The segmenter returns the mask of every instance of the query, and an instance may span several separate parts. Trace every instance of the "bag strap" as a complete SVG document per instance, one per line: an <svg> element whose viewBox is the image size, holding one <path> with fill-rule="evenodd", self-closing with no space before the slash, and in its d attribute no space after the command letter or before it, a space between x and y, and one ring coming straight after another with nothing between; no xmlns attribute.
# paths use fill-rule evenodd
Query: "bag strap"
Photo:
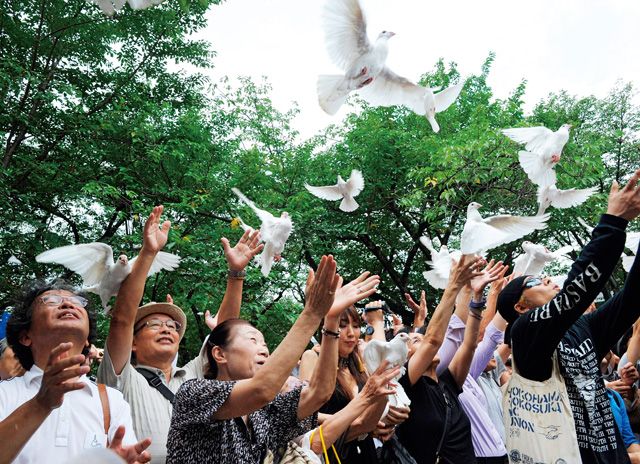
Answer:
<svg viewBox="0 0 640 464"><path fill-rule="evenodd" d="M319 430L319 434L322 446L324 457L325 455L325 463L329 464L330 463L327 450L322 431L322 426L320 425L317 430ZM332 443L331 447L333 451L336 458L338 464L341 464L337 451L334 445ZM310 436L310 447L312 444L314 435L316 430L313 430Z"/></svg>
<svg viewBox="0 0 640 464"><path fill-rule="evenodd" d="M136 369L147 381L151 387L159 391L165 399L166 399L173 405L174 400L175 396L173 392L168 388L162 380L159 375L145 368L140 367L136 367Z"/></svg>
<svg viewBox="0 0 640 464"><path fill-rule="evenodd" d="M446 410L445 421L441 438L437 448L436 455L436 463L439 463L441 460L440 452L444 442L446 436L448 431L451 414L451 405L445 391L439 385L445 401L446 405Z"/></svg>
<svg viewBox="0 0 640 464"><path fill-rule="evenodd" d="M102 407L103 415L104 431L107 438L107 446L109 446L109 440L108 435L110 427L110 411L109 400L105 384L99 383L98 382L97 386Z"/></svg>

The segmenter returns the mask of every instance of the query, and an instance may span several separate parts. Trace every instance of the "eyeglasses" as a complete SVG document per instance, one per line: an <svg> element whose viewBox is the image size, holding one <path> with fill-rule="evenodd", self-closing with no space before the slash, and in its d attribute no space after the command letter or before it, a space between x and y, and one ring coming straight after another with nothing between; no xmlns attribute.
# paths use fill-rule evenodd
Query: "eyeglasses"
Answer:
<svg viewBox="0 0 640 464"><path fill-rule="evenodd" d="M134 331L134 334L138 332L144 328L148 328L154 331L159 331L162 327L165 324L167 328L176 332L179 332L182 326L178 321L172 320L162 321L157 319L153 319L145 322Z"/></svg>
<svg viewBox="0 0 640 464"><path fill-rule="evenodd" d="M88 305L89 301L83 297L77 296L64 296L52 294L53 295L49 295L41 296L39 299L41 302L50 307L60 306L65 300L75 306L84 308Z"/></svg>
<svg viewBox="0 0 640 464"><path fill-rule="evenodd" d="M542 277L532 277L523 284L523 289L529 289L535 287L544 283L544 281Z"/></svg>

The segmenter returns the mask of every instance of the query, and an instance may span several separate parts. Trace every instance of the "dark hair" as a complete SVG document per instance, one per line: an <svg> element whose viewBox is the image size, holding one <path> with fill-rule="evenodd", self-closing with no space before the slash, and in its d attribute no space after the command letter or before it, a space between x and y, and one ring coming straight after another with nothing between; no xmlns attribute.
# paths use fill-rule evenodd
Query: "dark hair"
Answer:
<svg viewBox="0 0 640 464"><path fill-rule="evenodd" d="M223 348L231 341L232 333L234 328L243 325L254 327L251 323L243 319L234 318L232 319L227 319L215 327L211 332L206 342L206 352L208 363L208 367L204 375L204 378L213 380L217 378L218 372L217 364L212 354L212 350L216 345Z"/></svg>
<svg viewBox="0 0 640 464"><path fill-rule="evenodd" d="M342 358L340 362L345 364L349 372L356 382L359 389L366 383L367 377L363 364L358 353L357 344L353 351L345 358ZM348 324L350 318L361 326L362 322L360 315L354 306L349 306L340 314L340 321L341 325L346 322ZM341 379L340 370L338 373L335 390L347 398L353 398L353 393L348 389L346 384Z"/></svg>
<svg viewBox="0 0 640 464"><path fill-rule="evenodd" d="M33 313L33 304L37 297L45 292L53 290L61 290L70 292L78 296L85 298L89 301L88 306L84 308L87 313L89 321L89 329L88 340L89 344L94 343L97 337L96 316L91 307L91 303L87 295L68 283L62 279L56 279L48 281L38 279L30 282L23 287L15 298L15 302L13 306L13 310L7 324L6 333L7 339L21 365L27 370L31 369L34 363L31 348L20 343L20 338L24 332L28 331L31 325ZM84 347L81 353L88 356L90 347Z"/></svg>

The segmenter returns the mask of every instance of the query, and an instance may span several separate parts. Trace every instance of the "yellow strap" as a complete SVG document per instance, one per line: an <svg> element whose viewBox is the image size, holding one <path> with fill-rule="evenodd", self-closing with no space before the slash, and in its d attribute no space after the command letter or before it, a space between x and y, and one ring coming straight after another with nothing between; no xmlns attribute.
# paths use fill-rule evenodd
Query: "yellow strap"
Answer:
<svg viewBox="0 0 640 464"><path fill-rule="evenodd" d="M315 432L317 430L319 430L319 433L323 451L323 453L325 457L325 464L329 464L329 460L327 450L322 431L322 426L319 426L316 430L312 431L311 435L310 436L310 446L312 445ZM331 447L337 460L338 464L341 464L337 451L334 445L332 443Z"/></svg>

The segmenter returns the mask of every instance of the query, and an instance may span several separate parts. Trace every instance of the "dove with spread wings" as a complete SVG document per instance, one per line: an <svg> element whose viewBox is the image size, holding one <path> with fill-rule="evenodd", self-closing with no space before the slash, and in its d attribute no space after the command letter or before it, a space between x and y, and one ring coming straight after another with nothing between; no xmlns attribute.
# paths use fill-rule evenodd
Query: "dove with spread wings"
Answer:
<svg viewBox="0 0 640 464"><path fill-rule="evenodd" d="M284 249L286 243L293 229L293 225L290 217L287 212L282 212L280 217L276 217L267 211L257 208L254 202L247 197L237 188L232 188L233 193L243 202L252 209L261 221L260 232L261 239L265 244L264 248L261 254L256 258L261 265L261 271L264 276L268 276L274 262L279 260Z"/></svg>
<svg viewBox="0 0 640 464"><path fill-rule="evenodd" d="M340 204L339 209L346 212L351 212L356 210L360 206L354 199L364 188L364 179L361 172L357 170L352 170L351 175L347 181L338 175L337 184L330 186L311 186L305 183L305 188L316 197L330 201L342 200Z"/></svg>
<svg viewBox="0 0 640 464"><path fill-rule="evenodd" d="M109 300L118 293L121 284L130 273L137 257L130 260L122 253L115 262L112 247L104 243L95 242L86 244L72 245L55 248L44 252L36 256L36 261L42 263L53 263L62 265L81 276L83 280L83 290L99 295L104 310L108 313L111 309L108 305ZM174 271L178 266L182 258L173 254L160 251L156 256L149 271L148 277L162 270Z"/></svg>
<svg viewBox="0 0 640 464"><path fill-rule="evenodd" d="M345 75L321 75L318 79L317 88L320 107L331 116L337 112L352 91L359 90L360 95L369 103L376 106L406 106L418 114L426 116L434 132L439 132L439 126L435 118L435 114L445 110L456 100L462 88L462 83L454 85L435 94L432 89L420 86L396 74L385 65L388 54L388 40L396 34L389 31L382 31L374 43L370 42L367 33L366 17L358 0L327 0L324 12L325 39L329 55L336 65L345 71Z"/></svg>

